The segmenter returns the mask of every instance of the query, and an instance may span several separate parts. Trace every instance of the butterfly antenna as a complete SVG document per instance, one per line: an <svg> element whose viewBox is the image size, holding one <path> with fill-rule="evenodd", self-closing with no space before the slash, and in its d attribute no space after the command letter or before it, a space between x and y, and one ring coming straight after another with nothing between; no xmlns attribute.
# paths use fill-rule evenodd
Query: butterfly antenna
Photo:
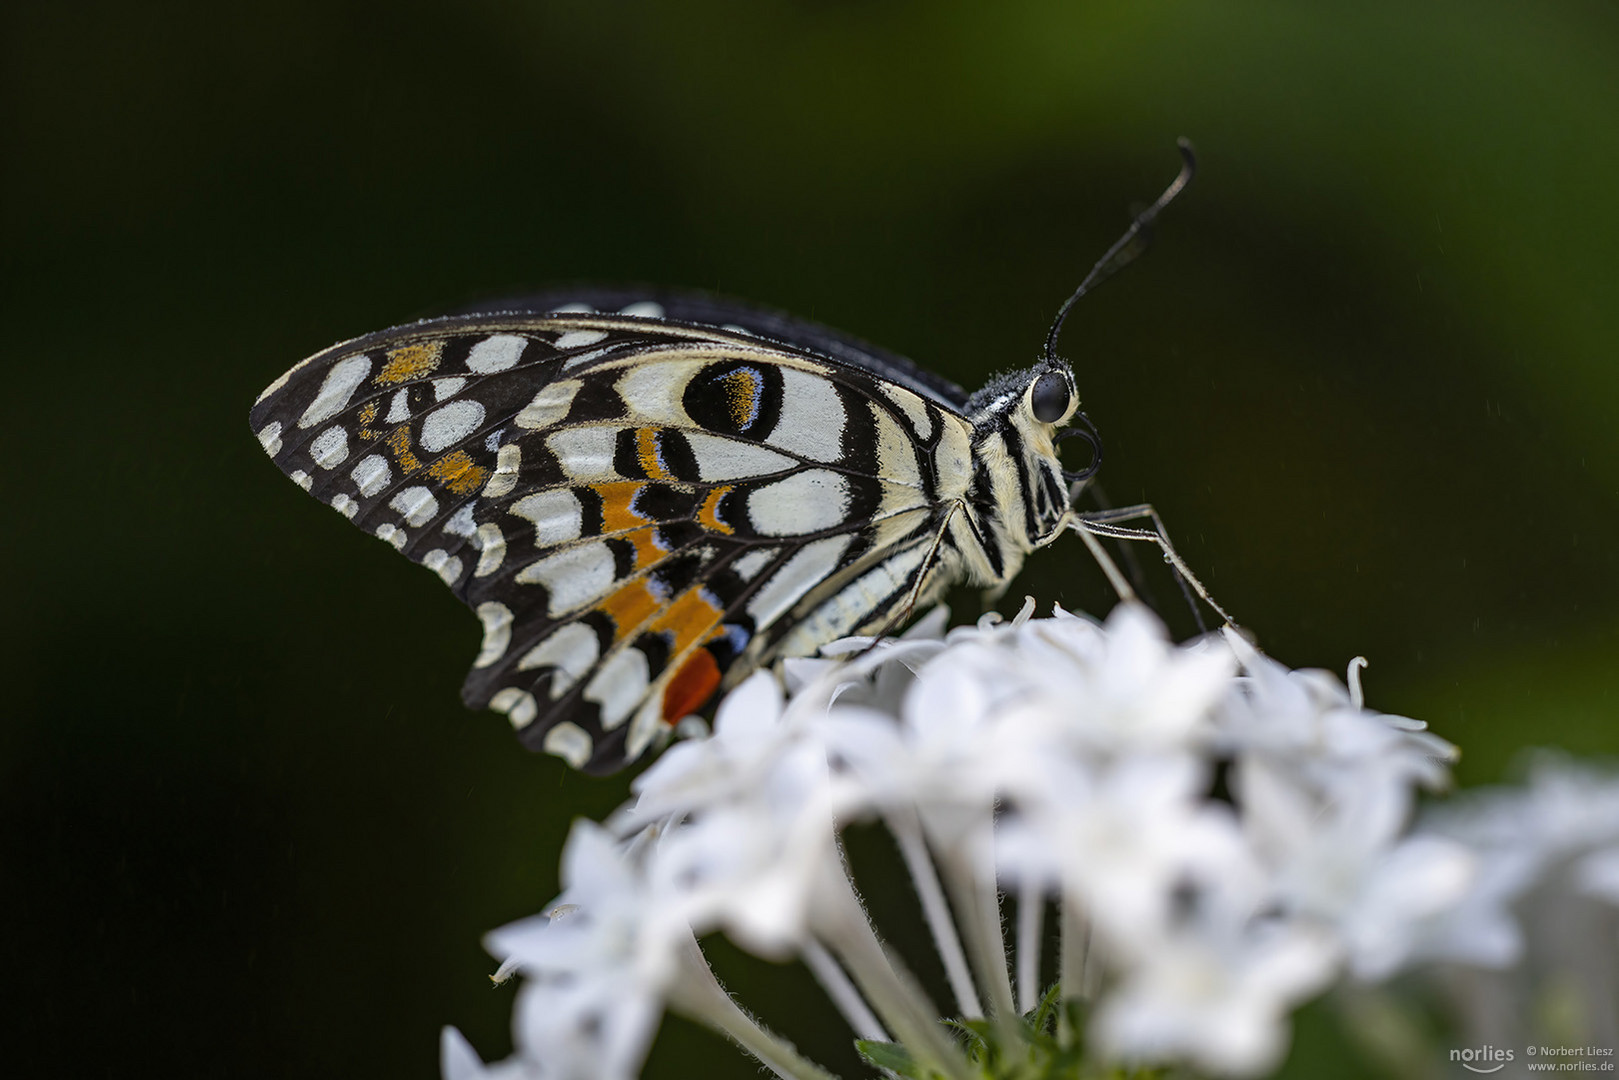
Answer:
<svg viewBox="0 0 1619 1080"><path fill-rule="evenodd" d="M1156 217L1192 180L1196 171L1196 159L1193 147L1188 138L1177 138L1177 146L1182 158L1181 171L1154 203L1138 214L1129 227L1093 267L1075 291L1061 306L1046 338L1044 356L1047 361L1054 360L1056 344L1067 315L1080 298L1132 262L1145 250L1150 239L1151 226Z"/></svg>

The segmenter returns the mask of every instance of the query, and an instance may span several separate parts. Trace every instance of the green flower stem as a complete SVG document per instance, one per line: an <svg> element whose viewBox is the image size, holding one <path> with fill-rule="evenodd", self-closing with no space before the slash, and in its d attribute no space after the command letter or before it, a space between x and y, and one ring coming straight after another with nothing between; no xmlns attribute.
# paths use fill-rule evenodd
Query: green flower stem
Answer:
<svg viewBox="0 0 1619 1080"><path fill-rule="evenodd" d="M890 1037L838 963L817 940L811 939L802 949L803 961L859 1038L877 1042L890 1042Z"/></svg>
<svg viewBox="0 0 1619 1080"><path fill-rule="evenodd" d="M982 1017L984 1013L971 977L964 951L914 810L906 808L894 811L886 820L909 870L962 1017L972 1019Z"/></svg>
<svg viewBox="0 0 1619 1080"><path fill-rule="evenodd" d="M961 919L976 974L989 999L991 1016L1005 1025L1014 1025L1017 1016L1008 969L999 902L993 869L977 866L968 845L957 845L944 854L940 861L947 887ZM986 825L990 818L986 811Z"/></svg>
<svg viewBox="0 0 1619 1080"><path fill-rule="evenodd" d="M713 1028L749 1053L783 1080L837 1080L832 1074L799 1054L793 1046L755 1022L719 984L694 937L682 951L679 973L668 997L669 1006L682 1015Z"/></svg>
<svg viewBox="0 0 1619 1080"><path fill-rule="evenodd" d="M841 874L826 874L817 891L816 932L858 984L864 996L915 1059L955 1080L971 1080L974 1074L966 1058L937 1022L938 1012L877 937L847 877Z"/></svg>
<svg viewBox="0 0 1619 1080"><path fill-rule="evenodd" d="M1016 975L1019 1013L1026 1014L1037 1008L1042 991L1040 977L1041 945L1045 899L1043 889L1035 882L1026 880L1020 885L1018 896L1018 914L1016 948Z"/></svg>
<svg viewBox="0 0 1619 1080"><path fill-rule="evenodd" d="M1064 893L1059 904L1060 921L1059 970L1060 996L1065 999L1076 997L1089 997L1087 983L1087 960L1090 944L1090 929L1077 901L1070 895ZM1059 1009L1059 1041L1067 1044L1076 1034L1070 1029L1068 1009Z"/></svg>

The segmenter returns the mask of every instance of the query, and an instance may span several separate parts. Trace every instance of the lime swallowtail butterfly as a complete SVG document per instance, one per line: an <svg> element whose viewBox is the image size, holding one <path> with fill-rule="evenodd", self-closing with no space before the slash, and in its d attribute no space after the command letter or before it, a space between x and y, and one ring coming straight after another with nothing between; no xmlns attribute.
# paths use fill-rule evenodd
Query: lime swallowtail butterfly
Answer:
<svg viewBox="0 0 1619 1080"><path fill-rule="evenodd" d="M1053 351L1062 319L1079 295L1131 259L1151 218L1190 179L1191 157L1185 169L1061 308L1039 364L999 376L972 394L896 355L785 314L700 294L638 290L575 290L370 333L316 353L274 382L251 409L251 425L265 451L299 486L441 578L482 621L483 644L462 689L466 704L504 712L524 742L591 772L611 771L640 756L722 689L782 657L809 655L837 637L888 630L956 582L1004 588L1028 556L1078 522L1088 534L1152 536L1117 523L1150 507L1079 516L1070 494L1090 474L1065 473L1056 444L1074 434L1101 448L1082 413L1072 371Z"/></svg>

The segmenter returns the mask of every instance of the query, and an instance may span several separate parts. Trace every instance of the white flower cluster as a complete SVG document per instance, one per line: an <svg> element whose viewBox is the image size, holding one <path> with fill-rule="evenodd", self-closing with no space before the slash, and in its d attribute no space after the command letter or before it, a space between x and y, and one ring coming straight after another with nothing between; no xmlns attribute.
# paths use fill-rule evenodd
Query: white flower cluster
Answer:
<svg viewBox="0 0 1619 1080"><path fill-rule="evenodd" d="M1365 711L1352 665L1347 689L1326 672L1286 670L1231 631L1176 646L1146 608L1122 603L1103 625L1062 612L1035 620L1030 602L1016 620L942 632L942 611L900 641L839 643L845 658L788 662L786 699L773 675L755 674L721 704L713 734L677 743L635 783L636 799L605 826L578 822L564 852L564 892L547 914L490 935L504 972L525 976L515 1013L516 1055L487 1067L453 1029L444 1038L446 1078L633 1078L666 1008L713 1025L783 1078L828 1075L755 1022L719 987L696 940L717 930L759 957L803 959L861 1039L899 1042L921 1069L964 1080L979 1073L870 923L843 858L839 830L856 821L880 819L895 836L949 980L952 1017L987 1020L1008 1035L1054 980L1065 998L1085 1001L1086 1030L1060 1032L1103 1063L1180 1062L1210 1073L1253 1075L1275 1065L1286 1045L1290 1009L1339 979L1382 980L1418 961L1507 963L1516 947L1509 907L1535 876L1503 839L1529 811L1505 811L1501 823L1410 830L1416 792L1443 786L1454 748L1410 720ZM1619 899L1619 846L1598 851L1587 839L1581 881ZM1039 970L1048 901L1056 901L1059 971ZM1009 956L1001 916L1015 905L1015 940ZM1611 806L1607 836L1619 845L1619 805ZM1543 799L1534 812L1556 816L1555 799Z"/></svg>

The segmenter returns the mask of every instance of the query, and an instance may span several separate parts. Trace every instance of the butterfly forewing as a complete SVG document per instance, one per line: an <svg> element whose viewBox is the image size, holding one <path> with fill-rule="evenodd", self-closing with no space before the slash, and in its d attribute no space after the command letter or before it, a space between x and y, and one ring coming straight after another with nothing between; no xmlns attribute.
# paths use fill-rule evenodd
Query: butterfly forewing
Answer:
<svg viewBox="0 0 1619 1080"><path fill-rule="evenodd" d="M593 771L608 771L635 757L717 690L778 655L806 654L835 637L885 623L914 593L945 520L935 460L964 453L967 427L933 388L904 386L887 358L862 364L856 345L841 359L736 330L637 316L582 314L480 314L414 324L340 344L304 362L260 396L250 420L266 451L300 486L441 577L479 616L485 639L462 693L468 704L506 712L526 742Z"/></svg>

